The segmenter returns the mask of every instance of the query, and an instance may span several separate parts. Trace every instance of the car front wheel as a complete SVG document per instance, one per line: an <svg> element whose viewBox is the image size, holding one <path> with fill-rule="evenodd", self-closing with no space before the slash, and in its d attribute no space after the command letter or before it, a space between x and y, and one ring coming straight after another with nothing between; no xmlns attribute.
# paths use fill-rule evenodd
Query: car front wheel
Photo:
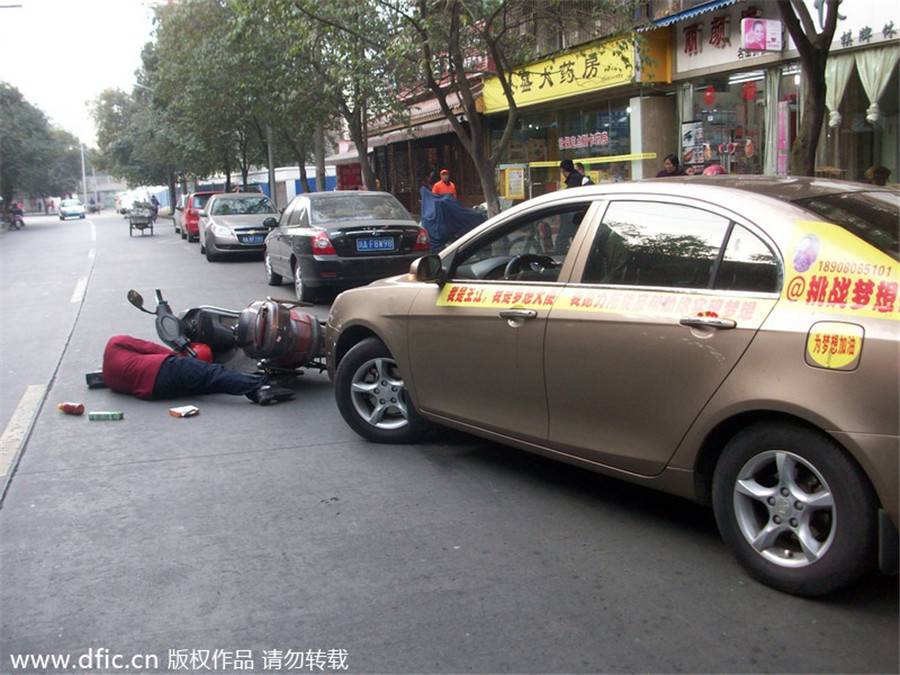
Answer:
<svg viewBox="0 0 900 675"><path fill-rule="evenodd" d="M877 542L876 501L871 485L856 463L831 439L806 429L787 424L759 424L746 428L728 443L715 470L713 484L713 503L717 524L726 543L752 577L777 589L800 596L817 596L831 593L849 585L873 567Z"/></svg>
<svg viewBox="0 0 900 675"><path fill-rule="evenodd" d="M422 419L411 402L396 363L384 343L375 337L365 339L350 349L338 365L335 375L335 395L338 408L345 421L358 434L369 441L383 443L410 443L419 440L429 425Z"/></svg>

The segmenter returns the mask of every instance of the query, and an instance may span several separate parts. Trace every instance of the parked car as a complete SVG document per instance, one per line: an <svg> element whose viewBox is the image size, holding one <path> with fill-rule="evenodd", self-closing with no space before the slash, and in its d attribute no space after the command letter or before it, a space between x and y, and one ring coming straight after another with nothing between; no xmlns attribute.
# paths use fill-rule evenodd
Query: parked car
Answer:
<svg viewBox="0 0 900 675"><path fill-rule="evenodd" d="M278 212L274 205L268 197L261 193L245 192L212 195L200 213L199 226L200 251L211 262L218 260L224 255L249 255L260 256L265 248L265 239L269 231L262 221Z"/></svg>
<svg viewBox="0 0 900 675"><path fill-rule="evenodd" d="M221 194L221 191L202 191L189 194L182 212L181 229L181 237L191 242L199 240L199 217L200 212L205 206L210 197L216 194Z"/></svg>
<svg viewBox="0 0 900 675"><path fill-rule="evenodd" d="M285 278L292 279L298 301L313 301L317 290L324 288L342 289L360 285L407 270L411 262L429 250L428 234L411 216L394 196L383 192L348 191L306 193L298 195L291 201L278 220L273 218L266 223L272 229L265 240L265 266L267 283L279 286Z"/></svg>
<svg viewBox="0 0 900 675"><path fill-rule="evenodd" d="M60 220L65 220L69 218L76 218L85 219L85 208L82 202L77 199L62 199L59 205L58 212Z"/></svg>
<svg viewBox="0 0 900 675"><path fill-rule="evenodd" d="M174 210L173 211L173 221L175 233L177 234L181 233L184 216L184 211L189 195L187 194L182 194L178 199Z"/></svg>
<svg viewBox="0 0 900 675"><path fill-rule="evenodd" d="M898 481L900 312L898 308L900 197L896 191L850 182L756 176L700 176L581 187L531 199L495 217L440 252L417 260L406 274L342 293L333 304L326 328L327 361L341 415L358 434L374 442L412 442L434 422L711 505L724 540L750 575L778 589L804 596L824 595L851 584L878 561L885 572L897 572Z"/></svg>

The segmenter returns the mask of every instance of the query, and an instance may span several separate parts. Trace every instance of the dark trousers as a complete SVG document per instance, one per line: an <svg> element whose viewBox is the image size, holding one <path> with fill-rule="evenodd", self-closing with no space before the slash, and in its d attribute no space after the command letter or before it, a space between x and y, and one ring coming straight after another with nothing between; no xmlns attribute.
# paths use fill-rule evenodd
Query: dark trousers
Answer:
<svg viewBox="0 0 900 675"><path fill-rule="evenodd" d="M218 364L211 364L196 358L170 356L163 363L154 382L153 399L171 398L192 395L222 393L236 395L249 395L268 381L265 376L242 373L228 369Z"/></svg>

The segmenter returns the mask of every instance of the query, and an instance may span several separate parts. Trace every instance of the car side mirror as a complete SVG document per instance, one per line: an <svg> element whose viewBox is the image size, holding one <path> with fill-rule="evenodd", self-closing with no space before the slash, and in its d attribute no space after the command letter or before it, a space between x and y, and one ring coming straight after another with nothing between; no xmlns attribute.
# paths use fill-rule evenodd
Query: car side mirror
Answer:
<svg viewBox="0 0 900 675"><path fill-rule="evenodd" d="M424 282L436 282L443 283L443 274L441 257L433 253L419 258L412 262L410 268L410 273L417 281Z"/></svg>
<svg viewBox="0 0 900 675"><path fill-rule="evenodd" d="M267 228L272 229L278 226L278 219L271 217L267 217L263 222L263 226Z"/></svg>
<svg viewBox="0 0 900 675"><path fill-rule="evenodd" d="M207 213L205 209L203 209L198 212L199 217L206 217L207 215Z"/></svg>

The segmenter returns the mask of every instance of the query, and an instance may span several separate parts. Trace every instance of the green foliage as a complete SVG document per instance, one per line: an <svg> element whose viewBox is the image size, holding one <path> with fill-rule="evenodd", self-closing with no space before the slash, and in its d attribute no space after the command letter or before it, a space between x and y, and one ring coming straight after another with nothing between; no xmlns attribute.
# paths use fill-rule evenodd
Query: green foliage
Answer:
<svg viewBox="0 0 900 675"><path fill-rule="evenodd" d="M81 175L81 153L78 139L66 132L51 126L42 112L25 100L17 88L0 81L0 148L2 152L0 159L0 191L4 204L9 204L14 197L40 197L74 192Z"/></svg>

